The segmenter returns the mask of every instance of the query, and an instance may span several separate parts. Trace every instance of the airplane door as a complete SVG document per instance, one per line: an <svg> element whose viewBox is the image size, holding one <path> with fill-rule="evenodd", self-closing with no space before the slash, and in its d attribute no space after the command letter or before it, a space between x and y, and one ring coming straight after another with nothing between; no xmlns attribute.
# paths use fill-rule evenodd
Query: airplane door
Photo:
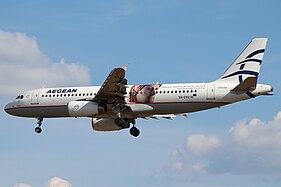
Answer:
<svg viewBox="0 0 281 187"><path fill-rule="evenodd" d="M39 99L39 94L40 90L34 90L32 94L31 100L31 104L39 104L39 100L38 97Z"/></svg>
<svg viewBox="0 0 281 187"><path fill-rule="evenodd" d="M205 99L210 100L215 100L215 85L213 84L211 84L207 86L207 98Z"/></svg>

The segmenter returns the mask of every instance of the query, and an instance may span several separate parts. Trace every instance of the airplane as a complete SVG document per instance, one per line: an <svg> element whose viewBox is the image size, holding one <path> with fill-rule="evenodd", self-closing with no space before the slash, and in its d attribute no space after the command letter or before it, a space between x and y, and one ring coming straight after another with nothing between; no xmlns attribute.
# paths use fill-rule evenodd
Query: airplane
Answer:
<svg viewBox="0 0 281 187"><path fill-rule="evenodd" d="M258 84L257 81L265 50L268 38L254 38L229 67L219 79L208 83L154 84L143 84L127 85L128 81L125 77L127 66L116 68L112 70L104 82L101 86L75 87L45 88L30 90L17 96L15 100L7 104L4 109L8 114L19 117L36 118L37 122L36 133L42 133L41 125L44 118L79 117L86 117L91 118L92 128L97 131L113 131L130 128L130 134L135 137L139 136L140 131L136 126L136 118L151 119L157 119L161 118L172 119L176 116L181 115L186 116L190 113L223 106L264 95L272 95L273 87L265 84Z"/></svg>

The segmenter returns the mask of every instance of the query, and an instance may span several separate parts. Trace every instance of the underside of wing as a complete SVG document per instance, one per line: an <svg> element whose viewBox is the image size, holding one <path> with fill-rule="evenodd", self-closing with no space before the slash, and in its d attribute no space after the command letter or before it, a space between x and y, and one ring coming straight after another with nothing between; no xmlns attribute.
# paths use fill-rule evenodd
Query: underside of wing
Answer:
<svg viewBox="0 0 281 187"><path fill-rule="evenodd" d="M175 117L180 116L188 117L188 114L187 113L184 113L180 114L170 114L156 115L151 115L143 118L146 119L151 119L149 118L159 120L161 118L171 120L173 120Z"/></svg>
<svg viewBox="0 0 281 187"><path fill-rule="evenodd" d="M116 68L112 70L96 95L93 99L93 101L100 102L102 102L106 104L114 104L112 105L121 104L125 104L125 99L126 91L127 81L125 78L126 67L122 67L120 68Z"/></svg>

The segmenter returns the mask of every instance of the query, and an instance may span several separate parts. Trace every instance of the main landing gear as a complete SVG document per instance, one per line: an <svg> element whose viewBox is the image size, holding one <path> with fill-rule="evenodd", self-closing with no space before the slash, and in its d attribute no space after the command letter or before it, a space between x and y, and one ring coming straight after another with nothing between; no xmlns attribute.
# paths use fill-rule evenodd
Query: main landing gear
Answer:
<svg viewBox="0 0 281 187"><path fill-rule="evenodd" d="M40 118L36 118L37 120L37 125L39 125L35 128L35 132L38 134L40 134L42 131L41 127L43 119L41 116Z"/></svg>
<svg viewBox="0 0 281 187"><path fill-rule="evenodd" d="M130 123L134 124L133 125L133 126L130 130L130 134L135 137L139 136L140 135L140 131L139 129L135 127L135 119L126 119L118 117L118 118L115 119L115 123L118 127L123 128L128 128L130 127Z"/></svg>
<svg viewBox="0 0 281 187"><path fill-rule="evenodd" d="M140 130L134 126L130 129L130 134L135 137L136 137L140 135Z"/></svg>

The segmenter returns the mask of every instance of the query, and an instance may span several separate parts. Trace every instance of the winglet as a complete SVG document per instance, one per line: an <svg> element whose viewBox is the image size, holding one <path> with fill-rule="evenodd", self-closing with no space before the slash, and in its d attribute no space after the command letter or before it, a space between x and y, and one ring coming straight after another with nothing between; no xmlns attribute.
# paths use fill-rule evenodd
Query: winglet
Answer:
<svg viewBox="0 0 281 187"><path fill-rule="evenodd" d="M121 67L121 68L125 70L126 72L127 70L128 64L126 64Z"/></svg>

